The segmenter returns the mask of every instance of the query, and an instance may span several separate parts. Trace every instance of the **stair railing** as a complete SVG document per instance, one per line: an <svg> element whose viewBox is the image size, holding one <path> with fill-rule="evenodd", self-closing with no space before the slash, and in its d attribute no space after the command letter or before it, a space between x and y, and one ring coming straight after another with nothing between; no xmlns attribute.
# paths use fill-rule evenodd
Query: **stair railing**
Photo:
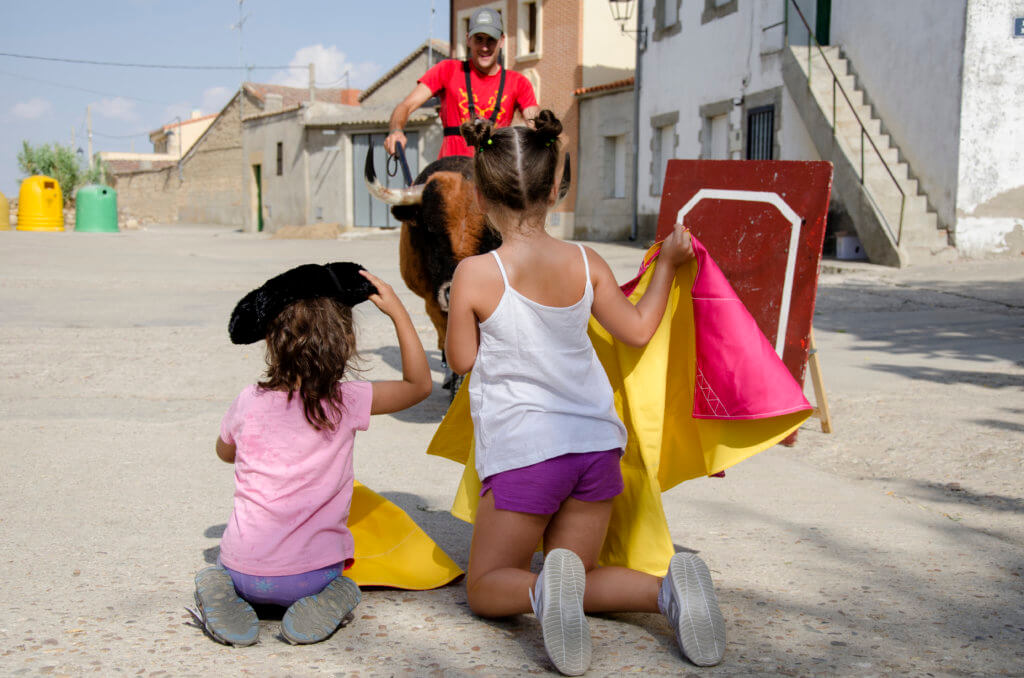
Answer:
<svg viewBox="0 0 1024 678"><path fill-rule="evenodd" d="M808 90L811 91L812 65L812 55L815 47L832 76L832 117L831 121L833 137L836 138L837 108L837 92L841 93L860 128L860 173L859 177L861 185L865 185L865 137L875 153L901 197L897 229L895 233L889 220L881 206L875 199L870 190L865 191L898 246L901 240L906 200L906 194L866 128L845 90L841 84L836 73L799 6L795 0L787 0L786 38L788 43L788 9L790 5L795 9L808 34L807 49L807 80Z"/></svg>

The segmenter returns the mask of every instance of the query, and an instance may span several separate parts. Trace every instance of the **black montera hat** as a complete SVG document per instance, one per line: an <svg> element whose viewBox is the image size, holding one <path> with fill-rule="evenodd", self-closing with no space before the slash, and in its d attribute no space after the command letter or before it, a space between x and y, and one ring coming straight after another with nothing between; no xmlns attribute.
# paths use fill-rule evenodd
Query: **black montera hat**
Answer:
<svg viewBox="0 0 1024 678"><path fill-rule="evenodd" d="M364 267L352 262L335 262L324 265L307 264L296 267L266 281L263 285L244 296L235 307L231 315L228 328L231 341L236 344L250 344L265 339L270 322L287 306L297 300L329 297L351 307L366 300L377 291L373 284L359 273Z"/></svg>

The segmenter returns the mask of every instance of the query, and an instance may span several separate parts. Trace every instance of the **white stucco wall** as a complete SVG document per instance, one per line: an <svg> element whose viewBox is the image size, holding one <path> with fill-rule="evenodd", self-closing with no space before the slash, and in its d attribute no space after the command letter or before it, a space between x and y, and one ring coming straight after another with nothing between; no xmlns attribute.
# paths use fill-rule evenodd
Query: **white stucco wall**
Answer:
<svg viewBox="0 0 1024 678"><path fill-rule="evenodd" d="M941 223L948 226L954 224L957 191L961 96L962 55L964 50L964 23L967 0L832 0L831 43L841 45L876 109L877 114L910 165L937 212Z"/></svg>
<svg viewBox="0 0 1024 678"><path fill-rule="evenodd" d="M704 2L681 2L680 7L680 30L657 41L649 40L642 64L639 158L639 211L648 221L659 211L660 195L651 196L652 176L652 117L678 112L674 158L698 158L701 154L702 106L735 100L742 102L731 107L729 117L731 130L743 130L745 109L773 96L777 104L776 137L777 159L815 160L819 158L802 120L784 86L781 69L781 52L772 50L782 45L778 31L761 30L781 20L781 0L739 1L735 13L701 24ZM653 35L655 0L644 0L644 24ZM743 159L744 151L733 146L732 159Z"/></svg>
<svg viewBox="0 0 1024 678"><path fill-rule="evenodd" d="M630 77L634 68L636 46L635 35L623 33L618 23L614 21L607 0L582 0L582 47L581 51L582 87L590 87ZM631 30L635 28L635 17L626 28Z"/></svg>
<svg viewBox="0 0 1024 678"><path fill-rule="evenodd" d="M1024 245L1024 138L1020 131L1024 128L1024 38L1013 38L1012 25L1014 17L1024 17L1024 2L1007 0L971 0L968 5L961 113L960 155L956 206L958 218L955 239L958 250L967 257L993 253L1020 252Z"/></svg>

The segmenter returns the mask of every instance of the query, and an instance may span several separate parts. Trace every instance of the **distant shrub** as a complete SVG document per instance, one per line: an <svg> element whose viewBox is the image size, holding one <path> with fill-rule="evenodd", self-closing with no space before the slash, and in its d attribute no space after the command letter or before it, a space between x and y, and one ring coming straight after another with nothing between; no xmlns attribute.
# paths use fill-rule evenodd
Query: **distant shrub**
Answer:
<svg viewBox="0 0 1024 678"><path fill-rule="evenodd" d="M76 189L83 185L103 183L106 175L102 160L97 159L92 169L82 168L78 157L71 147L55 143L34 146L23 140L23 147L17 157L19 169L27 176L42 175L52 177L59 182L66 206L72 204Z"/></svg>

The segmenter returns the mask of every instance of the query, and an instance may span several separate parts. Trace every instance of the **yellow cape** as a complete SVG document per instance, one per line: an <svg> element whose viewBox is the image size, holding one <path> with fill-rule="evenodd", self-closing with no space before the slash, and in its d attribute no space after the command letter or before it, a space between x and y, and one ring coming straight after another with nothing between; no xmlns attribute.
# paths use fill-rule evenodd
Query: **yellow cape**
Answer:
<svg viewBox="0 0 1024 678"><path fill-rule="evenodd" d="M699 419L692 418L695 377L694 315L690 291L697 271L697 261L678 269L661 324L650 342L643 348L628 347L614 340L592 317L588 332L614 391L616 408L629 434L621 466L626 489L613 501L613 514L598 564L624 566L663 577L674 549L661 500L661 493L688 479L714 474L778 443L798 428L811 415L809 410L768 418L733 420ZM475 469L473 429L467 391L470 375L463 383L427 451L466 465L451 511L455 517L473 522L481 485ZM656 244L644 257L647 268L628 297L635 304L646 289L655 268Z"/></svg>
<svg viewBox="0 0 1024 678"><path fill-rule="evenodd" d="M417 524L399 507L360 483L355 482L348 524L355 542L354 564L345 574L361 586L384 586L412 590L422 590L441 587L464 573Z"/></svg>

